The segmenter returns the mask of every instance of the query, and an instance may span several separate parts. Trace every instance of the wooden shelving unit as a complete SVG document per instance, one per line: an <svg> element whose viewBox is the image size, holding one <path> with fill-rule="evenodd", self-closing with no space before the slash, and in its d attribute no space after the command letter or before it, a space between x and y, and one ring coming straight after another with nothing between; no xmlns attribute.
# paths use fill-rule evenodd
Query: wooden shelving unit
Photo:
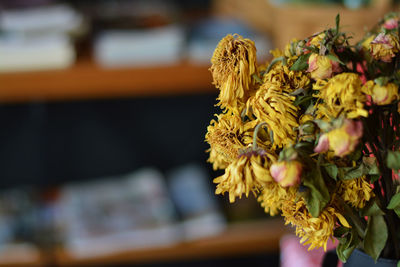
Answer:
<svg viewBox="0 0 400 267"><path fill-rule="evenodd" d="M70 68L63 70L9 73L0 73L0 102L22 102L27 101L88 99L139 96L185 94L204 92L211 92L216 90L212 83L212 78L207 66L193 65L183 62L173 65L152 67L134 68L121 68L109 69L101 68L88 58L78 59L76 64Z"/></svg>
<svg viewBox="0 0 400 267"><path fill-rule="evenodd" d="M172 246L159 248L137 250L118 253L110 255L104 255L100 257L86 258L75 258L63 250L57 250L55 257L55 266L71 267L80 266L90 266L107 265L129 263L148 263L191 260L202 259L221 258L225 256L237 256L250 255L258 253L277 253L279 250L279 244L280 238L290 230L286 227L281 219L269 219L267 220L243 223L230 225L224 232L219 235L195 241L180 243Z"/></svg>

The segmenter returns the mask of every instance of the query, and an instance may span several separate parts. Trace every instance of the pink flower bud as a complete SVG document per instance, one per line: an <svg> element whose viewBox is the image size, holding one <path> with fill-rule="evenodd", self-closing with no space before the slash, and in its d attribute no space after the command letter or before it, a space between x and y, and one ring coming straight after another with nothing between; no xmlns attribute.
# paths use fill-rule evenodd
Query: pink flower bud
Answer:
<svg viewBox="0 0 400 267"><path fill-rule="evenodd" d="M396 29L398 26L398 19L396 18L393 18L386 20L383 26L384 28L389 30L394 29Z"/></svg>
<svg viewBox="0 0 400 267"><path fill-rule="evenodd" d="M398 91L398 86L393 83L389 83L387 84L382 86L377 84L374 85L372 89L372 94L371 94L373 102L377 104L378 105L386 105L391 103L399 98Z"/></svg>
<svg viewBox="0 0 400 267"><path fill-rule="evenodd" d="M333 130L328 133L329 145L330 149L333 150L336 156L342 157L354 151L362 135L363 130L363 126L361 121L357 121L346 119L341 127Z"/></svg>
<svg viewBox="0 0 400 267"><path fill-rule="evenodd" d="M302 170L302 165L297 161L283 161L272 164L270 168L271 175L277 183L279 183L282 187L286 187L295 185L300 183L300 179Z"/></svg>
<svg viewBox="0 0 400 267"><path fill-rule="evenodd" d="M327 134L322 134L319 139L317 146L314 148L314 152L319 153L323 153L328 151L329 147L329 139Z"/></svg>
<svg viewBox="0 0 400 267"><path fill-rule="evenodd" d="M400 48L398 37L391 34L387 34L381 33L371 42L370 46L370 50L372 54L372 55L376 60L380 60L384 62L388 62L388 63L392 61L392 58L396 56L396 53L398 53Z"/></svg>
<svg viewBox="0 0 400 267"><path fill-rule="evenodd" d="M311 78L316 79L324 79L332 77L333 73L336 73L341 71L341 69L338 62L334 61L333 61L326 56L322 56L317 54L312 54L309 58L308 62L309 66L308 70L306 71L311 74Z"/></svg>

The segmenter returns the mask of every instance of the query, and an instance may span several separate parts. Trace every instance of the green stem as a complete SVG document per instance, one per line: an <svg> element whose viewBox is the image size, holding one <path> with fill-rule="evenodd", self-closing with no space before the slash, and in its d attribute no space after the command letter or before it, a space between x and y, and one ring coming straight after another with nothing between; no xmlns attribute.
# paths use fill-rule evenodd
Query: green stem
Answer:
<svg viewBox="0 0 400 267"><path fill-rule="evenodd" d="M253 135L253 145L252 143L253 150L256 150L257 148L257 137L258 133L261 128L262 127L267 125L267 123L263 122L262 122L258 124L255 128Z"/></svg>

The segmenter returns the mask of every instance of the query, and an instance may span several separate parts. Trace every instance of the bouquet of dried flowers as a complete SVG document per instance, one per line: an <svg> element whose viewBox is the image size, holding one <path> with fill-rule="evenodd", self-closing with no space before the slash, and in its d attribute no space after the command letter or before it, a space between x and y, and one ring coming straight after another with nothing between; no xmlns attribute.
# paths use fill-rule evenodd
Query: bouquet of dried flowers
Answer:
<svg viewBox="0 0 400 267"><path fill-rule="evenodd" d="M217 100L221 111L207 128L206 140L209 144L209 160L215 170L224 169L224 174L214 179L217 194L228 193L230 202L253 193L267 214L274 215L281 214L287 224L294 226L301 243L308 244L310 249L326 246L329 239L338 239L337 254L344 263L356 247L362 249L374 259L381 257L400 259L400 185L397 172L400 168L400 121L399 98L400 70L399 18L396 14L389 14L357 44L351 46L348 34L341 31L338 14L335 28L328 29L303 40L294 40L282 50L277 49L270 52L274 58L265 65L258 65L256 59L256 49L253 42L238 35L228 35L219 42L211 60L211 70L214 85L220 90Z"/></svg>

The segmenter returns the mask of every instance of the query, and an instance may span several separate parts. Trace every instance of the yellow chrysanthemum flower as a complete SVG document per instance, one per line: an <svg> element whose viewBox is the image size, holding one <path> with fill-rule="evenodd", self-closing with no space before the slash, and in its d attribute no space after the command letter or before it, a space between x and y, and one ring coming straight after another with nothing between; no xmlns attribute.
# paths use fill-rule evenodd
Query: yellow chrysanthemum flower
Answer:
<svg viewBox="0 0 400 267"><path fill-rule="evenodd" d="M359 209L364 208L366 203L375 196L373 192L370 184L366 180L365 176L362 177L349 180L345 180L341 181L337 194L342 197L345 202L350 203L354 207Z"/></svg>
<svg viewBox="0 0 400 267"><path fill-rule="evenodd" d="M366 117L368 116L368 112L363 108L366 100L366 96L362 91L362 82L358 75L354 73L342 73L333 77L327 81L323 80L317 80L313 87L314 90L318 90L320 94L315 94L314 96L322 100L324 108L320 111L320 107L318 104L316 112L319 118L323 116L328 116L336 119L343 110L347 118L356 118L361 116Z"/></svg>
<svg viewBox="0 0 400 267"><path fill-rule="evenodd" d="M223 194L228 191L229 195L229 199L231 203L234 202L236 197L240 198L244 194L248 196L250 192L257 193L261 190L264 184L273 181L269 169L271 164L276 161L276 156L264 150L259 150L255 151L251 150L243 153L226 168L224 174L214 179L213 182L217 183L216 194Z"/></svg>
<svg viewBox="0 0 400 267"><path fill-rule="evenodd" d="M296 90L301 88L305 88L309 85L310 81L309 75L307 73L300 71L294 71L289 69L288 65L284 65L280 62L274 65L268 73L263 76L263 83L275 83L279 87L286 92L290 93Z"/></svg>
<svg viewBox="0 0 400 267"><path fill-rule="evenodd" d="M289 187L285 188L281 186L276 182L272 181L267 183L263 185L263 189L260 195L257 200L264 209L264 211L272 216L276 215L280 212L283 202L288 199L293 199L297 191L297 187Z"/></svg>
<svg viewBox="0 0 400 267"><path fill-rule="evenodd" d="M302 239L299 241L305 245L310 244L308 250L323 247L326 252L326 249L328 240L333 237L333 232L336 226L338 219L342 225L346 227L350 227L345 218L331 206L326 207L317 218L312 217L308 211L304 200L301 198L296 201L292 200L286 200L282 205L282 215L285 219L285 225L290 224L296 227L296 235Z"/></svg>
<svg viewBox="0 0 400 267"><path fill-rule="evenodd" d="M209 157L207 161L208 162L212 164L213 168L213 170L225 169L229 164L230 163L227 158L224 154L220 153L215 149L213 149L209 148L206 152L210 153L209 154Z"/></svg>
<svg viewBox="0 0 400 267"><path fill-rule="evenodd" d="M264 122L267 124L268 130L273 132L273 142L274 146L282 147L293 143L296 138L296 132L293 128L298 127L297 116L298 108L292 104L295 99L295 97L283 92L276 84L270 83L265 83L256 92L255 96L251 97L247 103L248 110L251 110L259 122Z"/></svg>
<svg viewBox="0 0 400 267"><path fill-rule="evenodd" d="M204 139L211 145L209 150L210 154L208 161L212 163L214 169L222 169L226 168L229 163L236 159L239 153L239 149L243 149L245 145L241 142L241 138L243 133L243 127L242 122L240 117L231 113L217 115L217 120L212 120L207 128L207 133Z"/></svg>
<svg viewBox="0 0 400 267"><path fill-rule="evenodd" d="M252 75L257 73L256 50L254 42L249 39L245 39L239 35L228 35L220 41L215 50L211 60L212 65L210 69L213 77L213 84L220 89L220 93L218 97L219 105L224 109L226 108L238 114L240 113L241 106L246 102L248 96L248 92L253 84Z"/></svg>

